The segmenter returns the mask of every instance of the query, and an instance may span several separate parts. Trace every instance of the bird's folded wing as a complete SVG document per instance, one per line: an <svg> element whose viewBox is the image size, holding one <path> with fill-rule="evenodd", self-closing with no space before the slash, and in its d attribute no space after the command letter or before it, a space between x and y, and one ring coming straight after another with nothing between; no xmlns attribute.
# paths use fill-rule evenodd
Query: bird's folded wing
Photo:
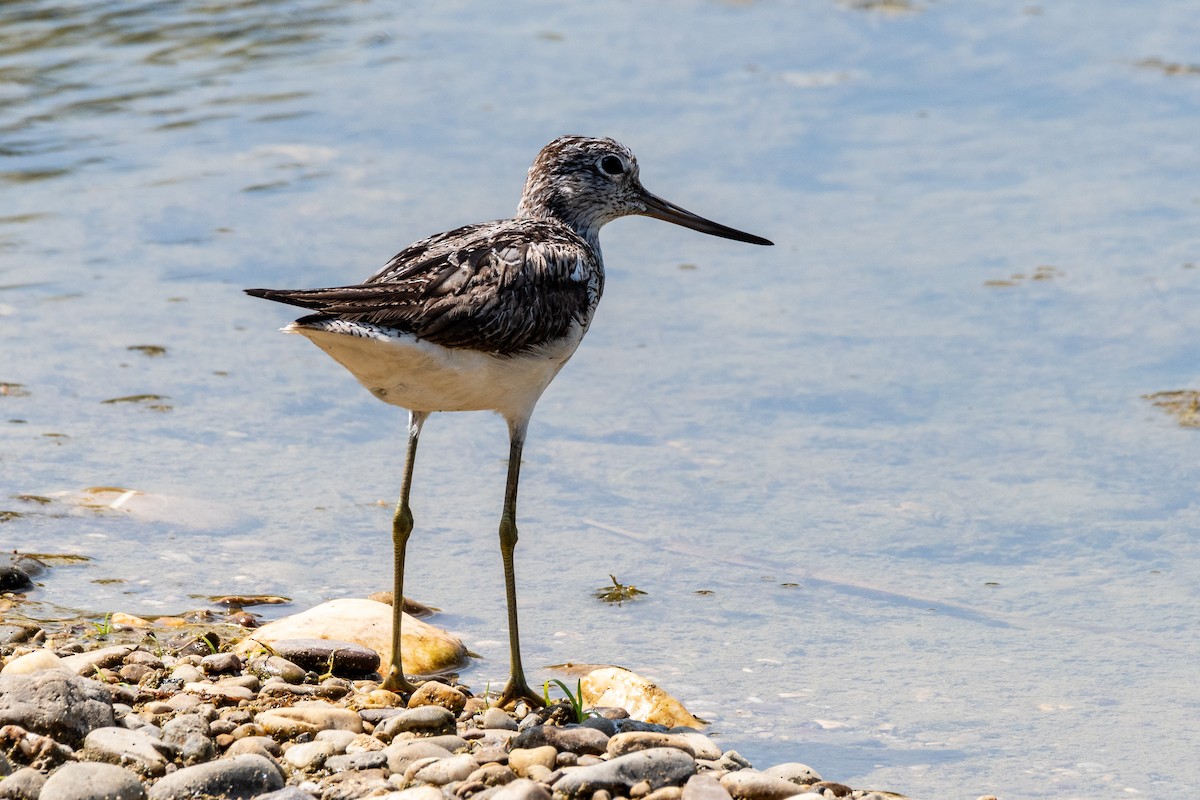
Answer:
<svg viewBox="0 0 1200 800"><path fill-rule="evenodd" d="M387 267L362 285L306 290L247 290L254 295L314 310L317 317L333 317L391 327L447 347L468 348L499 354L515 354L567 336L575 323L584 322L598 299L600 287L596 271L587 268L595 258L585 242L568 230L534 232L487 224L454 231L419 242L394 257ZM451 237L455 246L445 246Z"/></svg>

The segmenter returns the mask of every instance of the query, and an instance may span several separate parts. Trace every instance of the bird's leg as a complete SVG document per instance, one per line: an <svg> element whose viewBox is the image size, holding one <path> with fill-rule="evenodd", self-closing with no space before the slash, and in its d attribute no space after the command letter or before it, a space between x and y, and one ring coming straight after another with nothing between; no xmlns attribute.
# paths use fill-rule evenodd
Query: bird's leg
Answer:
<svg viewBox="0 0 1200 800"><path fill-rule="evenodd" d="M516 522L516 503L522 452L528 419L517 421L509 420L510 438L510 450L505 497L499 531L499 535L505 576L510 646L510 676L498 701L499 707L507 707L523 700L533 707L541 707L545 702L527 684L520 656L514 564L513 556L518 537Z"/></svg>
<svg viewBox="0 0 1200 800"><path fill-rule="evenodd" d="M382 687L392 691L410 693L417 688L403 674L401 625L403 613L403 582L406 544L413 528L413 518L409 505L409 498L415 458L419 437L424 421L429 416L427 412L410 411L406 455L400 496L393 515L392 532L394 555L394 571L391 663Z"/></svg>

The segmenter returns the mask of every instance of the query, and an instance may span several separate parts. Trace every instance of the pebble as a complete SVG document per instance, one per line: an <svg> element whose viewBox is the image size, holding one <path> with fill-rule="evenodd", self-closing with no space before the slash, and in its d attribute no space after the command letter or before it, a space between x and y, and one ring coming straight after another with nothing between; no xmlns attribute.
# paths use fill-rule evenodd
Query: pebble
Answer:
<svg viewBox="0 0 1200 800"><path fill-rule="evenodd" d="M708 736L696 731L685 729L672 730L672 734L680 738L691 746L696 759L706 759L715 760L721 757L722 751Z"/></svg>
<svg viewBox="0 0 1200 800"><path fill-rule="evenodd" d="M555 747L547 745L530 748L513 748L508 755L508 767L519 776L525 777L530 767L538 764L549 770L554 770L558 753Z"/></svg>
<svg viewBox="0 0 1200 800"><path fill-rule="evenodd" d="M523 730L512 742L512 748L527 748L551 745L557 750L564 750L579 754L603 755L607 752L609 737L601 731L594 728L583 726L560 727L543 725L535 725Z"/></svg>
<svg viewBox="0 0 1200 800"><path fill-rule="evenodd" d="M62 658L63 665L78 675L89 676L97 670L115 667L123 663L124 658L135 648L128 645L117 645L81 653Z"/></svg>
<svg viewBox="0 0 1200 800"><path fill-rule="evenodd" d="M52 651L47 649L38 649L25 654L14 659L4 666L2 672L7 675L24 674L30 674L49 669L58 669L66 671L70 671L61 658Z"/></svg>
<svg viewBox="0 0 1200 800"><path fill-rule="evenodd" d="M333 676L322 681L281 656L226 657L226 652L181 656L169 649L152 652L123 645L93 652L96 668L85 678L64 669L58 654L76 649L57 644L11 660L0 678L0 724L13 744L0 751L0 800L181 800L198 796L263 800L350 800L370 795L399 800L804 800L848 797L871 800L900 795L862 792L825 780L808 765L790 761L760 772L735 751L722 752L712 739L696 729L634 719L620 708L603 708L583 725L565 724L565 706L508 713L452 682L428 681L410 698L380 689L377 677L353 682ZM10 667L19 662L41 667L25 674ZM135 677L141 685L118 685Z"/></svg>
<svg viewBox="0 0 1200 800"><path fill-rule="evenodd" d="M458 781L463 781L476 770L479 766L471 755L461 754L439 759L416 771L413 778L418 781L439 786L443 786Z"/></svg>
<svg viewBox="0 0 1200 800"><path fill-rule="evenodd" d="M297 786L285 786L284 788L264 794L258 795L254 800L317 800L313 795Z"/></svg>
<svg viewBox="0 0 1200 800"><path fill-rule="evenodd" d="M484 786L494 786L505 785L517 779L517 773L507 765L491 762L486 762L467 777L466 782L471 783L478 783Z"/></svg>
<svg viewBox="0 0 1200 800"><path fill-rule="evenodd" d="M31 767L25 767L16 771L0 782L0 798L7 800L37 800L42 789L47 779L40 771Z"/></svg>
<svg viewBox="0 0 1200 800"><path fill-rule="evenodd" d="M771 775L798 784L807 785L823 781L822 777L808 765L795 762L788 762L773 766L763 771L766 775Z"/></svg>
<svg viewBox="0 0 1200 800"><path fill-rule="evenodd" d="M481 717L481 727L485 729L517 731L518 727L517 724L507 712L497 707L490 707L485 710Z"/></svg>
<svg viewBox="0 0 1200 800"><path fill-rule="evenodd" d="M657 747L670 747L683 751L694 758L696 754L690 743L683 737L670 734L644 731L637 731L617 734L608 740L606 751L610 757L615 757L629 753Z"/></svg>
<svg viewBox="0 0 1200 800"><path fill-rule="evenodd" d="M410 698L408 704L409 709L424 706L441 706L456 715L465 709L467 697L462 691L437 681L426 681L420 685Z"/></svg>
<svg viewBox="0 0 1200 800"><path fill-rule="evenodd" d="M286 708L271 709L259 713L254 720L269 734L274 736L293 737L302 733L314 734L321 730L330 729L348 730L357 733L362 732L362 719L356 712L322 701L305 701Z"/></svg>
<svg viewBox="0 0 1200 800"><path fill-rule="evenodd" d="M325 767L330 770L336 772L351 770L361 770L378 769L386 767L388 763L388 756L381 751L365 751L357 753L334 756L326 760Z"/></svg>
<svg viewBox="0 0 1200 800"><path fill-rule="evenodd" d="M426 735L439 734L453 734L456 730L455 715L447 709L436 706L425 706L418 708L404 710L384 720L376 726L375 735L388 742L399 733L410 732Z"/></svg>
<svg viewBox="0 0 1200 800"><path fill-rule="evenodd" d="M90 760L100 761L129 768L142 776L157 777L164 775L173 755L173 748L161 741L141 732L120 727L103 727L92 731L84 738L82 755Z"/></svg>
<svg viewBox="0 0 1200 800"><path fill-rule="evenodd" d="M302 667L278 655L262 656L251 659L249 666L250 671L264 679L279 678L289 684L299 684L303 682L307 673Z"/></svg>
<svg viewBox="0 0 1200 800"><path fill-rule="evenodd" d="M276 655L304 669L313 671L319 674L331 674L352 677L357 677L375 673L380 664L380 656L376 651L355 643L328 639L282 639L274 641L271 646Z"/></svg>
<svg viewBox="0 0 1200 800"><path fill-rule="evenodd" d="M682 800L731 800L731 795L712 774L699 773L690 777L682 789Z"/></svg>
<svg viewBox="0 0 1200 800"><path fill-rule="evenodd" d="M720 780L720 785L736 800L781 800L807 791L807 787L802 787L790 781L751 769L727 773Z"/></svg>
<svg viewBox="0 0 1200 800"><path fill-rule="evenodd" d="M189 800L196 797L211 796L231 798L247 798L283 788L284 784L283 776L275 765L264 756L245 754L184 768L164 777L154 784L148 794L149 800Z"/></svg>
<svg viewBox="0 0 1200 800"><path fill-rule="evenodd" d="M127 770L112 764L92 762L70 762L62 766L47 778L38 795L39 800L144 800L146 793L141 783L135 775Z"/></svg>
<svg viewBox="0 0 1200 800"><path fill-rule="evenodd" d="M229 652L220 652L205 656L201 659L200 668L206 675L217 675L241 673L243 666L242 659L236 654Z"/></svg>
<svg viewBox="0 0 1200 800"><path fill-rule="evenodd" d="M0 674L0 724L17 725L26 730L52 737L70 746L78 745L87 733L97 728L114 726L115 722L112 705L112 694L104 684L60 670L47 670L27 675L17 674Z"/></svg>
<svg viewBox="0 0 1200 800"><path fill-rule="evenodd" d="M384 751L388 758L388 768L394 773L404 774L410 765L419 760L429 758L449 758L453 754L447 749L420 739L411 739L395 742L387 747Z"/></svg>
<svg viewBox="0 0 1200 800"><path fill-rule="evenodd" d="M29 575L22 569L14 565L0 565L0 592L7 592L20 591L33 585Z"/></svg>
<svg viewBox="0 0 1200 800"><path fill-rule="evenodd" d="M225 751L226 756L246 754L256 754L272 759L279 757L282 751L280 745L272 737L257 736L234 740Z"/></svg>
<svg viewBox="0 0 1200 800"><path fill-rule="evenodd" d="M577 798L588 796L599 789L627 796L631 787L645 780L650 790L669 785L683 785L696 771L696 762L691 756L680 750L672 748L657 748L631 753L590 767L577 767L567 771L552 785L555 797Z"/></svg>
<svg viewBox="0 0 1200 800"><path fill-rule="evenodd" d="M300 770L309 771L320 769L329 757L335 755L337 751L334 745L327 741L317 741L295 744L282 755L285 761L292 766Z"/></svg>
<svg viewBox="0 0 1200 800"><path fill-rule="evenodd" d="M441 791L436 787L427 785L423 785L383 795L377 800L445 800Z"/></svg>
<svg viewBox="0 0 1200 800"><path fill-rule="evenodd" d="M551 796L550 790L541 784L529 779L518 779L500 788L491 796L490 800L550 800Z"/></svg>
<svg viewBox="0 0 1200 800"><path fill-rule="evenodd" d="M318 732L314 738L318 741L327 742L332 745L336 753L345 753L356 742L364 739L368 742L373 742L379 746L370 749L383 749L383 744L379 740L351 730L333 729L327 729ZM364 750L371 745L364 744Z"/></svg>

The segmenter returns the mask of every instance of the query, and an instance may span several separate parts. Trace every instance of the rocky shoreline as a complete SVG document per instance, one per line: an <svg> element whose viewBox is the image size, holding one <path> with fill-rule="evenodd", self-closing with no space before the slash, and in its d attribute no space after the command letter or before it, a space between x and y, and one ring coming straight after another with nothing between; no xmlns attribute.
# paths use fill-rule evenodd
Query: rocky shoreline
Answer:
<svg viewBox="0 0 1200 800"><path fill-rule="evenodd" d="M789 763L758 770L732 749L724 751L698 728L638 721L616 706L581 710L582 697L568 697L543 709L502 710L450 678L426 681L410 698L380 689L377 654L355 645L283 647L244 656L232 651L236 638L181 632L170 642L134 631L114 631L49 634L37 625L0 624L0 798L19 800L183 800L187 798L269 798L273 800L345 800L362 797L414 800L798 800L833 797L872 800L903 797L890 792L860 790L825 779L805 764Z"/></svg>

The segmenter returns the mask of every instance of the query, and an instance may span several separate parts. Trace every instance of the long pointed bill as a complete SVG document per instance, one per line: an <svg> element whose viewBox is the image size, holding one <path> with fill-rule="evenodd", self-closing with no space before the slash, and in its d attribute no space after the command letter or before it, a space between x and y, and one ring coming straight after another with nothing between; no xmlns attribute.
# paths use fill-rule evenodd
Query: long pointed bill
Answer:
<svg viewBox="0 0 1200 800"><path fill-rule="evenodd" d="M643 215L672 223L711 235L758 245L774 245L770 240L722 225L699 216L643 190L643 200L646 206Z"/></svg>

